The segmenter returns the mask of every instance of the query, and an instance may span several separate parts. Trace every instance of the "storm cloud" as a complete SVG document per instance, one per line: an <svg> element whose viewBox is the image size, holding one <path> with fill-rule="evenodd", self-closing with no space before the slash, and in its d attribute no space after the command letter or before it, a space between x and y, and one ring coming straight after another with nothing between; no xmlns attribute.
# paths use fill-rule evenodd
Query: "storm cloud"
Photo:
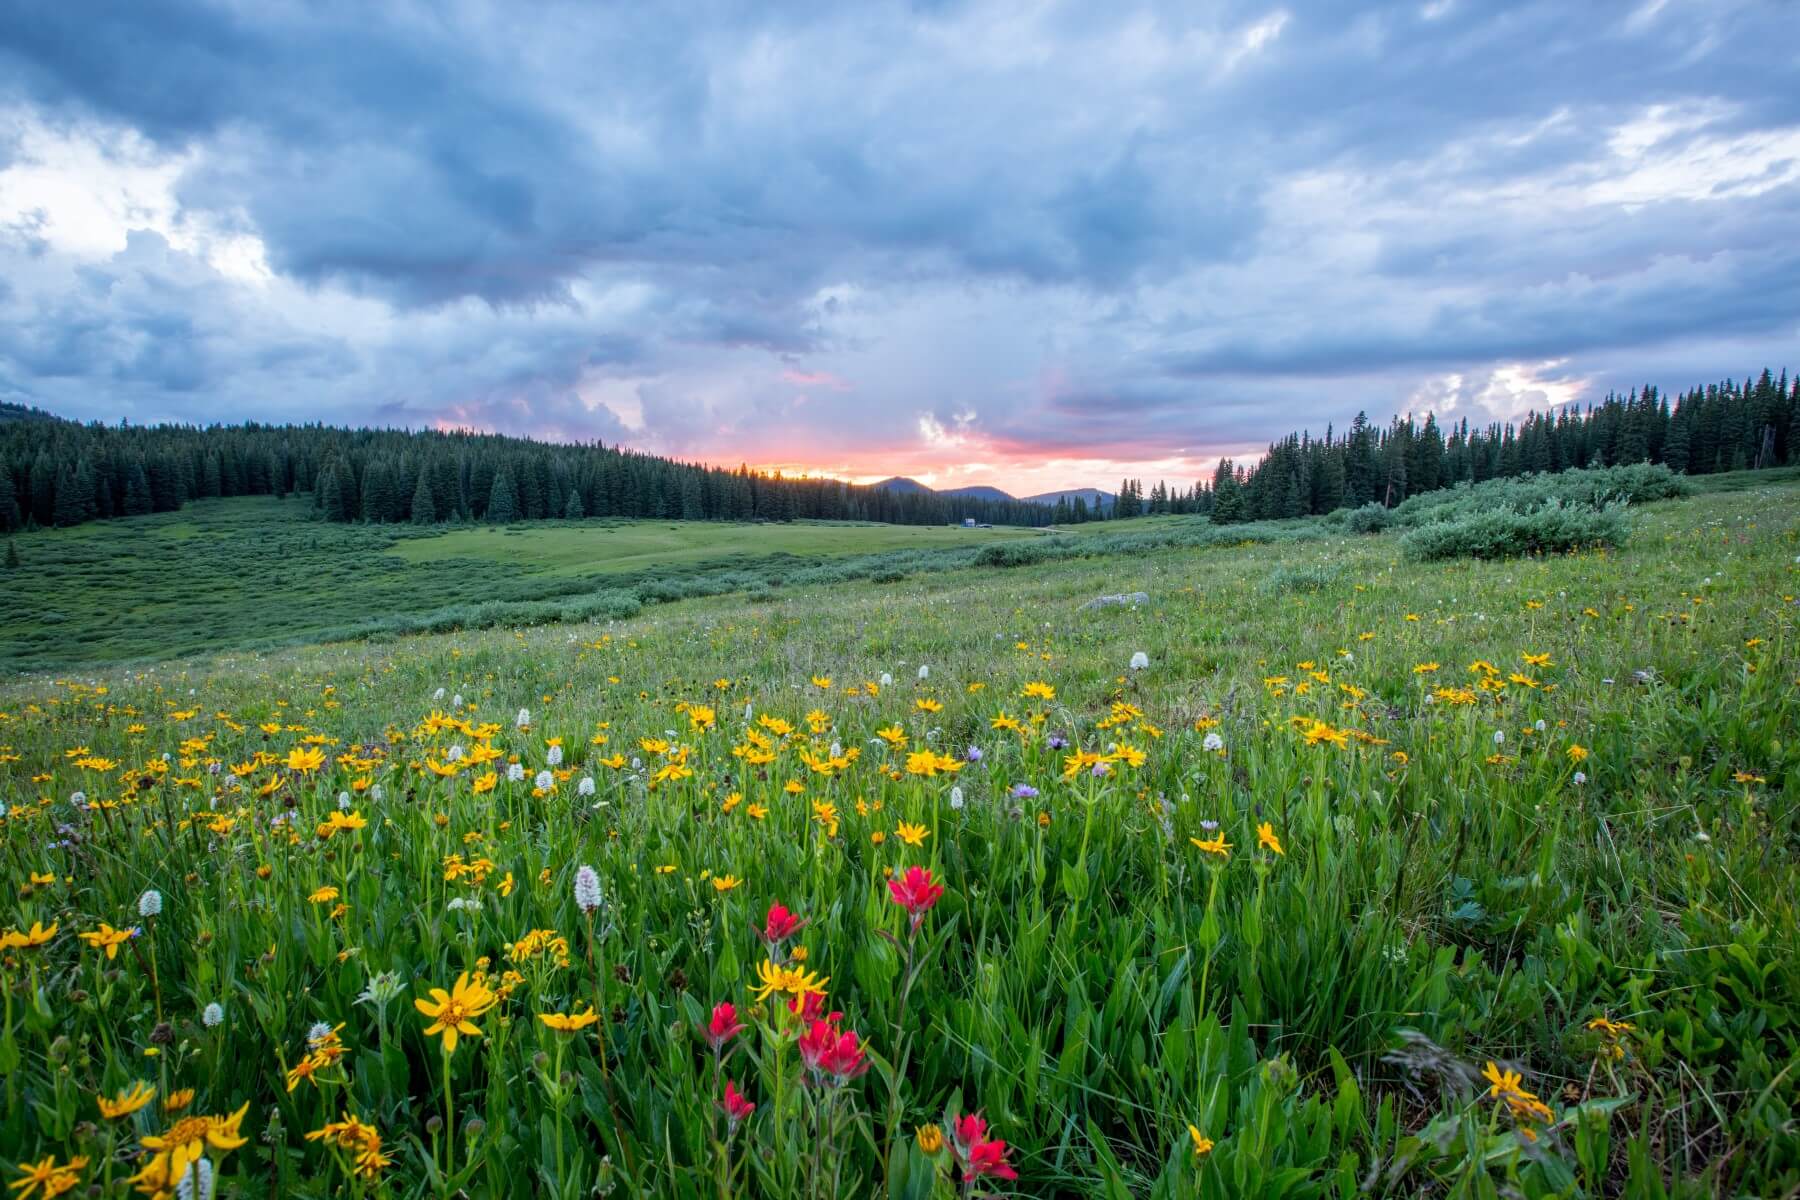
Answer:
<svg viewBox="0 0 1800 1200"><path fill-rule="evenodd" d="M0 397L103 420L302 420L482 428L567 440L601 438L688 458L1015 486L1111 485L1122 472L1183 479L1292 429L1425 408L1478 421L1652 381L1675 387L1789 362L1800 320L1800 88L1793 7L1772 3L1512 4L869 4L814 11L767 5L200 4L18 5L0 17Z"/></svg>

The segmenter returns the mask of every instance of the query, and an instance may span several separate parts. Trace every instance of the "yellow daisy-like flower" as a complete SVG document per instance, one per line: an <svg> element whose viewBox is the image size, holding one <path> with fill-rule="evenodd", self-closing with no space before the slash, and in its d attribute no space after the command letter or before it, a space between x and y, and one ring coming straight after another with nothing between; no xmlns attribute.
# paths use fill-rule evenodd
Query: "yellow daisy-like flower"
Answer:
<svg viewBox="0 0 1800 1200"><path fill-rule="evenodd" d="M1223 832L1219 832L1213 838L1205 840L1190 837L1190 841L1195 847L1204 852L1222 858L1228 858L1232 844L1226 841Z"/></svg>
<svg viewBox="0 0 1800 1200"><path fill-rule="evenodd" d="M76 935L91 947L97 949L104 949L109 961L116 958L119 946L130 940L133 935L132 929L116 929L103 921L97 931L80 932Z"/></svg>
<svg viewBox="0 0 1800 1200"><path fill-rule="evenodd" d="M156 1088L145 1081L136 1081L115 1097L97 1096L96 1101L102 1117L108 1120L117 1120L131 1115L141 1110L155 1098Z"/></svg>
<svg viewBox="0 0 1800 1200"><path fill-rule="evenodd" d="M590 1008L582 1012L566 1014L554 1013L539 1013L539 1020L547 1027L559 1033L572 1034L598 1022L599 1016Z"/></svg>
<svg viewBox="0 0 1800 1200"><path fill-rule="evenodd" d="M912 824L902 821L897 826L895 833L905 844L916 848L922 846L926 838L930 836L930 831L921 824Z"/></svg>
<svg viewBox="0 0 1800 1200"><path fill-rule="evenodd" d="M717 876L712 879L712 885L717 892L724 893L741 886L742 880L734 875L728 875Z"/></svg>
<svg viewBox="0 0 1800 1200"><path fill-rule="evenodd" d="M1189 1123L1188 1131L1196 1158L1203 1158L1211 1152L1215 1145L1214 1141L1202 1133L1196 1125Z"/></svg>
<svg viewBox="0 0 1800 1200"><path fill-rule="evenodd" d="M36 1163L21 1162L18 1167L22 1177L9 1184L9 1189L16 1193L15 1200L33 1200L37 1197L52 1198L65 1194L79 1185L81 1172L90 1160L85 1156L78 1156L61 1165L56 1164L53 1154Z"/></svg>
<svg viewBox="0 0 1800 1200"><path fill-rule="evenodd" d="M424 1032L427 1037L442 1035L444 1054L454 1053L459 1036L480 1037L481 1030L472 1022L495 1006L498 998L484 984L470 981L468 973L464 972L457 979L449 993L441 988L430 988L431 999L415 998L414 1003L418 1013L432 1020Z"/></svg>
<svg viewBox="0 0 1800 1200"><path fill-rule="evenodd" d="M1257 833L1259 845L1263 846L1279 856L1285 856L1285 851L1279 839L1274 832L1271 823L1263 822L1257 828Z"/></svg>
<svg viewBox="0 0 1800 1200"><path fill-rule="evenodd" d="M247 1144L238 1129L248 1108L247 1102L228 1117L197 1115L182 1118L162 1135L143 1137L141 1146L152 1153L142 1170L129 1181L138 1185L140 1190L152 1195L169 1189L186 1175L190 1166L210 1149L222 1154Z"/></svg>
<svg viewBox="0 0 1800 1200"><path fill-rule="evenodd" d="M777 993L783 993L799 1000L809 993L824 996L829 977L821 977L800 966L782 966L769 961L758 963L757 972L760 983L752 989L754 999L760 1002Z"/></svg>

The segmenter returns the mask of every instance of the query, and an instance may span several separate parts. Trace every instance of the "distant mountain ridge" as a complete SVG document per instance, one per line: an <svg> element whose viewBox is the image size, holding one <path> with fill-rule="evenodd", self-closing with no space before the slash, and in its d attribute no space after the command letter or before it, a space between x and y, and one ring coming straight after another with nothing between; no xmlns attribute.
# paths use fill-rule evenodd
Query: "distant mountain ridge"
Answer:
<svg viewBox="0 0 1800 1200"><path fill-rule="evenodd" d="M1080 488L1049 492L1023 497L1016 497L998 488L986 485L974 485L942 490L934 489L908 477L894 476L869 485L873 488L904 494L931 494L947 498L1005 502L1020 501L1053 508L1061 499L1072 503L1079 498L1091 509L1111 509L1115 499L1114 494L1094 488Z"/></svg>

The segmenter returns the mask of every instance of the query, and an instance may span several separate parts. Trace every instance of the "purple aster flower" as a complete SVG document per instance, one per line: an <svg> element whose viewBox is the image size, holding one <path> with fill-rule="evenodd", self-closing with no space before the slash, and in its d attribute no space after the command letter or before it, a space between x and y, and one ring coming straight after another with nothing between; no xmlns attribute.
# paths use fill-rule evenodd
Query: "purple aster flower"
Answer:
<svg viewBox="0 0 1800 1200"><path fill-rule="evenodd" d="M971 763L977 763L983 760L983 751L977 746L972 745L967 748L966 755L967 761Z"/></svg>
<svg viewBox="0 0 1800 1200"><path fill-rule="evenodd" d="M1069 743L1067 739L1058 734L1051 734L1047 740L1047 746L1052 750L1061 750L1067 748Z"/></svg>
<svg viewBox="0 0 1800 1200"><path fill-rule="evenodd" d="M1039 790L1026 783L1017 783L1011 790L1011 795L1016 799L1022 800L1036 798L1039 794Z"/></svg>

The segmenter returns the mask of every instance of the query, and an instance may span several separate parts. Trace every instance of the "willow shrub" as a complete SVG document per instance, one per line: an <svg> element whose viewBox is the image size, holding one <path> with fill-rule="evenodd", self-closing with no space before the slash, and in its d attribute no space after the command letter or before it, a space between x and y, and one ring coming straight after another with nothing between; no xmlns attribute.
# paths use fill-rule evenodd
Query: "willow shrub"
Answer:
<svg viewBox="0 0 1800 1200"><path fill-rule="evenodd" d="M1622 504L1599 507L1554 499L1530 511L1502 508L1471 513L1453 520L1433 521L1405 534L1401 542L1409 557L1422 561L1458 558L1494 559L1617 546L1625 542L1629 529Z"/></svg>

